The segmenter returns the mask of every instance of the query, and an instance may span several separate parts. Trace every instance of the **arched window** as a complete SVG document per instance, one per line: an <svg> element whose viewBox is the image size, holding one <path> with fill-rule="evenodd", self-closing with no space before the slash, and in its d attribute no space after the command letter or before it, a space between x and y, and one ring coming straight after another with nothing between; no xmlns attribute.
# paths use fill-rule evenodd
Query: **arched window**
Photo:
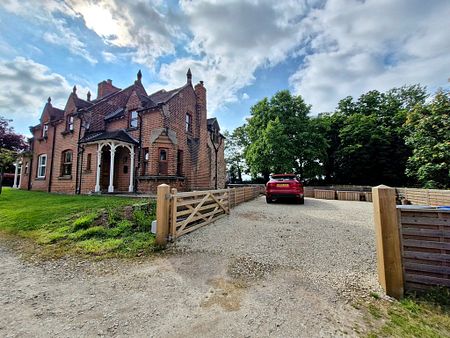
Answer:
<svg viewBox="0 0 450 338"><path fill-rule="evenodd" d="M72 175L72 170L73 154L71 150L67 150L62 153L62 157L61 176L68 176Z"/></svg>

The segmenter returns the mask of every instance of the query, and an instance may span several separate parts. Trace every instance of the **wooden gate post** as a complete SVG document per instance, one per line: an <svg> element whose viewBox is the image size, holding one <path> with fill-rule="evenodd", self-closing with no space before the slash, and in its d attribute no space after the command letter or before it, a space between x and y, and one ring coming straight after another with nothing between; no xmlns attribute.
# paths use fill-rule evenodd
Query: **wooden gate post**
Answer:
<svg viewBox="0 0 450 338"><path fill-rule="evenodd" d="M396 205L396 196L395 189L382 185L372 188L372 191L376 237L377 261L379 282L385 291L387 295L399 299L403 297L404 287L402 265L401 248L398 219Z"/></svg>
<svg viewBox="0 0 450 338"><path fill-rule="evenodd" d="M162 246L166 246L169 232L169 206L170 202L169 193L170 188L167 184L162 184L157 187L157 207L156 214L157 218L156 237L156 244Z"/></svg>

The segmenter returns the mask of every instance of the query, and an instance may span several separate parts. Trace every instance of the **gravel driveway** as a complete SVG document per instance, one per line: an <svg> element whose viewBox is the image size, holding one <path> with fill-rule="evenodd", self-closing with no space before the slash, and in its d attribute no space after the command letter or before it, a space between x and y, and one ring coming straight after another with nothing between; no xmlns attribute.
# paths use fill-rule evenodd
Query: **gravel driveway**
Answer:
<svg viewBox="0 0 450 338"><path fill-rule="evenodd" d="M129 261L121 260L88 261L71 258L42 262L24 260L2 240L0 244L0 336L10 337L47 336L67 337L80 336L204 337L276 337L355 336L364 331L363 314L350 304L368 297L371 291L379 292L376 274L375 244L371 203L306 199L305 205L285 204L266 204L263 197L234 208L231 215L180 239L162 254L155 257Z"/></svg>

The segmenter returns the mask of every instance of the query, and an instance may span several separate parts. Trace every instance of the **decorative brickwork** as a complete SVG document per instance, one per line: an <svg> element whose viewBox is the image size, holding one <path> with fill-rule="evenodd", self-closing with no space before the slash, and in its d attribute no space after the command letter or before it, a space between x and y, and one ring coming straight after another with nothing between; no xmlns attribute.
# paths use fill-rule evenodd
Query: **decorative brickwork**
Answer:
<svg viewBox="0 0 450 338"><path fill-rule="evenodd" d="M216 119L207 119L206 90L202 81L193 87L192 82L192 73L188 71L186 84L179 88L169 91L161 90L148 96L141 82L142 74L138 73L136 81L129 87L122 89L113 86L111 80L99 82L97 99L90 101L91 93L85 101L77 96L75 87L69 97L64 110L54 108L49 99L42 113L40 124L30 128L33 135L31 142L32 155L22 159L23 168L28 165L27 173L23 175L20 188L65 193L91 193L97 191L155 193L157 185L165 183L181 191L209 189L214 188L217 180L218 189L225 186L224 140ZM44 177L38 177L39 155L47 155ZM214 129L209 125L211 120L215 120ZM213 137L215 132L220 138Z"/></svg>

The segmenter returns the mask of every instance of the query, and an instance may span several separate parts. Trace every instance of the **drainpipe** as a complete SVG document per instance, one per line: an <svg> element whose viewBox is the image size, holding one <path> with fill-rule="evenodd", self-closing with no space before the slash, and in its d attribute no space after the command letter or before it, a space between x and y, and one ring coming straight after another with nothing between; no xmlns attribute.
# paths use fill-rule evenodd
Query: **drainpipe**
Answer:
<svg viewBox="0 0 450 338"><path fill-rule="evenodd" d="M56 126L54 123L53 128L53 135L52 146L51 163L49 176L48 191L49 192L51 192L52 177L53 173L54 157L54 153L56 137Z"/></svg>
<svg viewBox="0 0 450 338"><path fill-rule="evenodd" d="M29 175L28 179L27 190L31 190L31 183L33 168L34 149L34 142L35 140L33 136L33 140L30 145L30 150L31 154L29 164L28 176Z"/></svg>
<svg viewBox="0 0 450 338"><path fill-rule="evenodd" d="M75 194L80 194L81 192L81 184L83 156L84 148L81 147L79 142L81 137L81 133L83 121L80 115L79 118L80 122L79 131L77 145L77 156L76 175ZM80 156L81 158L81 163L80 160Z"/></svg>
<svg viewBox="0 0 450 338"><path fill-rule="evenodd" d="M140 111L139 113L138 111L139 123L139 135L138 154L138 158L137 175L135 171L134 180L134 192L138 192L138 188L139 180L137 179L141 166L142 138L142 111ZM134 168L131 169L134 170Z"/></svg>

